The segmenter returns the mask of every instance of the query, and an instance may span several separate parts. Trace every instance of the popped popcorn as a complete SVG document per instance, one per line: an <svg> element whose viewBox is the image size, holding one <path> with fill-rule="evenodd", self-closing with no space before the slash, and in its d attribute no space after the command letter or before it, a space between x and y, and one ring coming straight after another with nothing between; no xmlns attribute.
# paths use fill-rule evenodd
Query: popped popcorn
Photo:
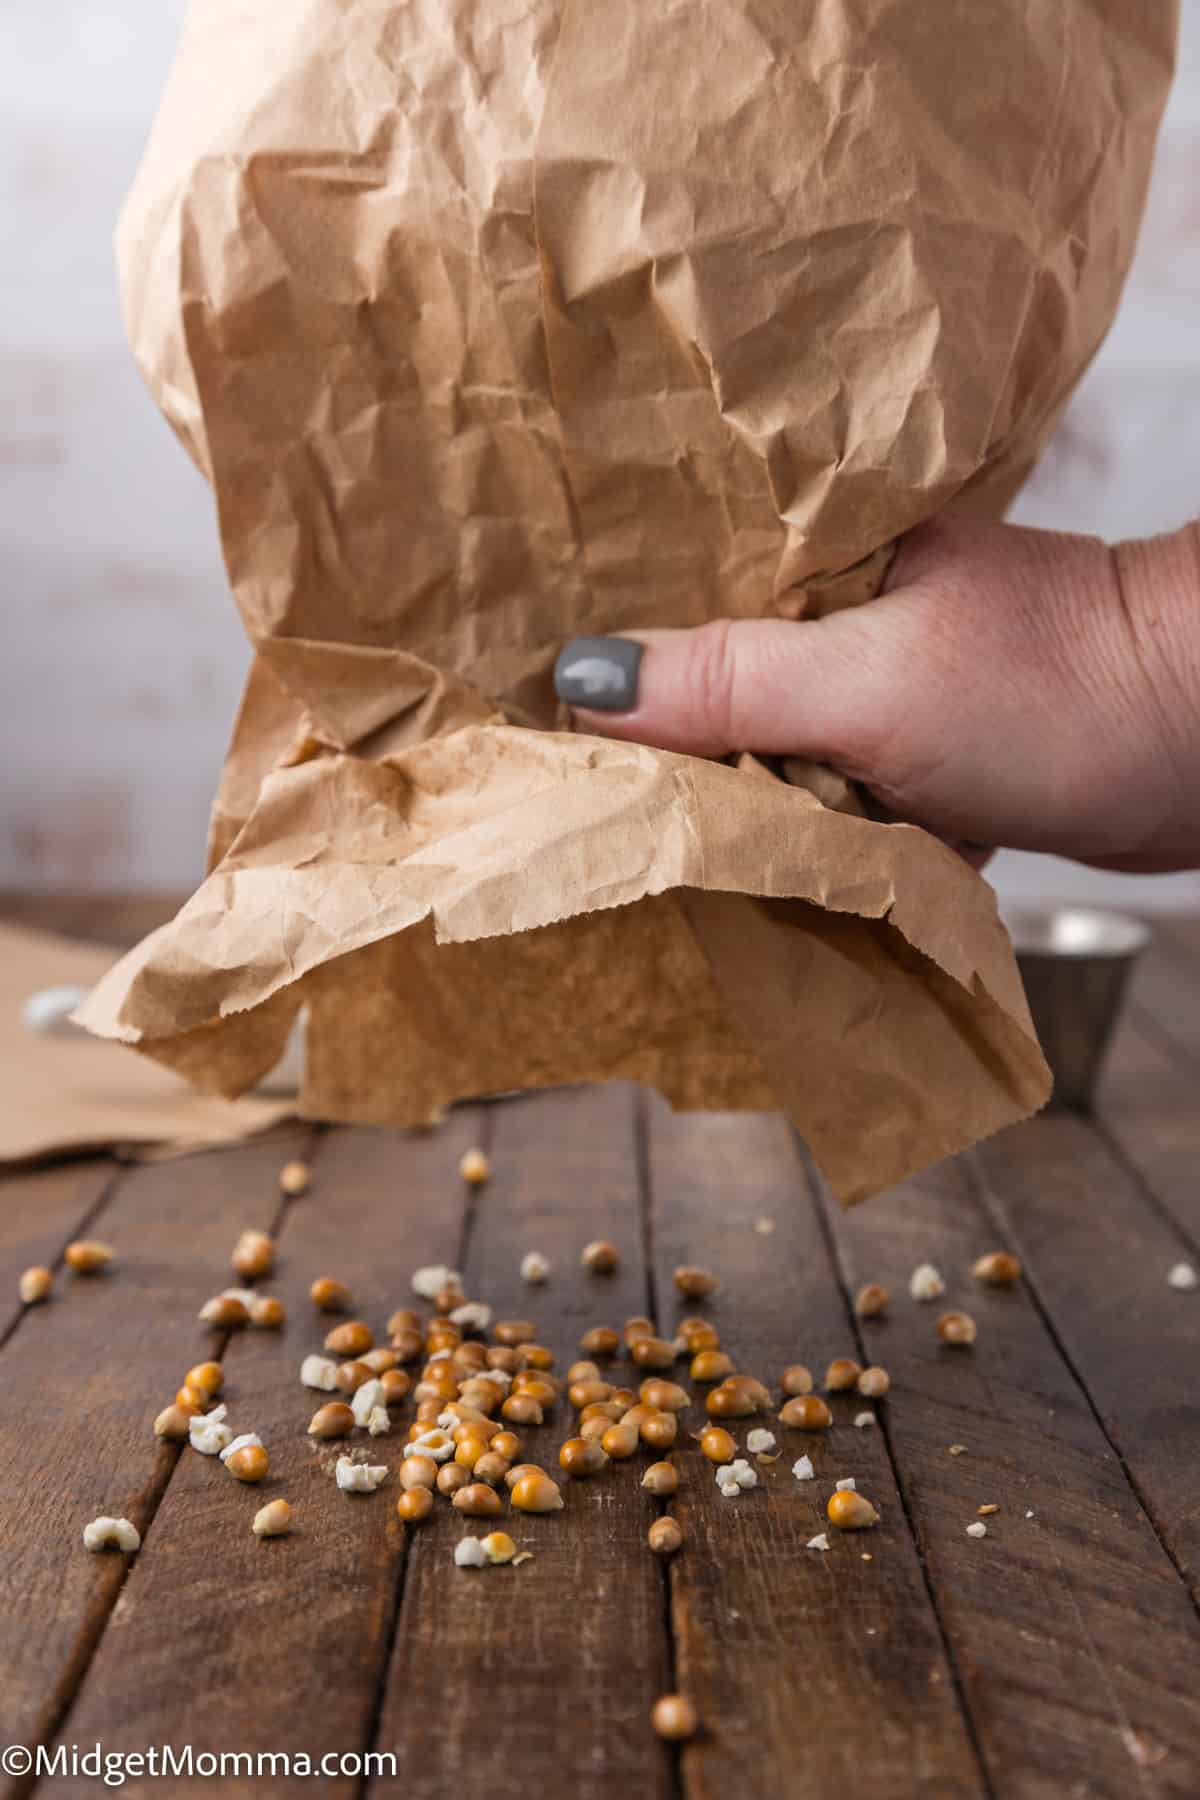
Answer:
<svg viewBox="0 0 1200 1800"><path fill-rule="evenodd" d="M792 1465L792 1475L799 1481L810 1481L816 1478L812 1459L807 1455L803 1455Z"/></svg>
<svg viewBox="0 0 1200 1800"><path fill-rule="evenodd" d="M354 1393L350 1402L356 1424L361 1427L367 1426L372 1412L380 1407L383 1402L384 1390L382 1382L377 1378L364 1382Z"/></svg>
<svg viewBox="0 0 1200 1800"><path fill-rule="evenodd" d="M1194 1266L1187 1262L1181 1261L1172 1267L1167 1276L1167 1284L1178 1291L1190 1291L1196 1289L1200 1282L1200 1278Z"/></svg>
<svg viewBox="0 0 1200 1800"><path fill-rule="evenodd" d="M876 1421L875 1416L871 1411L863 1411L856 1414L853 1420L853 1425L860 1429L867 1428L874 1425Z"/></svg>
<svg viewBox="0 0 1200 1800"><path fill-rule="evenodd" d="M852 1477L846 1477L838 1480L836 1484L837 1491L856 1491L856 1480Z"/></svg>
<svg viewBox="0 0 1200 1800"><path fill-rule="evenodd" d="M984 1538L987 1534L987 1526L981 1521L976 1521L966 1527L966 1534L971 1537L977 1539Z"/></svg>
<svg viewBox="0 0 1200 1800"><path fill-rule="evenodd" d="M829 1551L829 1544L828 1537L826 1533L821 1533L807 1541L806 1548L819 1551Z"/></svg>
<svg viewBox="0 0 1200 1800"><path fill-rule="evenodd" d="M537 1251L530 1251L523 1258L520 1267L520 1273L523 1280L530 1284L540 1284L546 1281L550 1273L550 1264L546 1257Z"/></svg>
<svg viewBox="0 0 1200 1800"><path fill-rule="evenodd" d="M922 1263L915 1268L910 1278L909 1289L911 1296L918 1301L930 1301L945 1293L945 1283L936 1267L930 1263Z"/></svg>
<svg viewBox="0 0 1200 1800"><path fill-rule="evenodd" d="M454 1560L457 1567L484 1567L489 1559L480 1539L473 1537L465 1537L455 1547Z"/></svg>
<svg viewBox="0 0 1200 1800"><path fill-rule="evenodd" d="M716 1484L724 1497L735 1497L740 1490L754 1488L758 1483L758 1474L745 1459L737 1459L730 1463L719 1466L715 1472Z"/></svg>
<svg viewBox="0 0 1200 1800"><path fill-rule="evenodd" d="M338 1458L335 1473L337 1486L343 1492L373 1493L387 1477L388 1471L386 1465L373 1465L353 1462L347 1455Z"/></svg>
<svg viewBox="0 0 1200 1800"><path fill-rule="evenodd" d="M491 1306L481 1302L468 1301L451 1311L449 1316L452 1322L464 1331L472 1330L481 1334L487 1331L492 1319L493 1313Z"/></svg>
<svg viewBox="0 0 1200 1800"><path fill-rule="evenodd" d="M336 1391L337 1385L337 1365L333 1360L313 1353L303 1360L300 1370L300 1382L307 1387L328 1392Z"/></svg>
<svg viewBox="0 0 1200 1800"><path fill-rule="evenodd" d="M217 1455L230 1444L233 1437L231 1429L223 1422L227 1411L225 1404L221 1404L205 1415L196 1416L189 1420L189 1442L192 1448L205 1455Z"/></svg>
<svg viewBox="0 0 1200 1800"><path fill-rule="evenodd" d="M412 1288L422 1298L433 1300L444 1289L461 1289L461 1276L458 1271L444 1265L429 1265L416 1270L411 1279Z"/></svg>
<svg viewBox="0 0 1200 1800"><path fill-rule="evenodd" d="M391 1428L391 1422L386 1406L376 1406L370 1413L366 1422L369 1434L373 1437L389 1433Z"/></svg>
<svg viewBox="0 0 1200 1800"><path fill-rule="evenodd" d="M137 1551L140 1547L140 1534L128 1519L100 1516L85 1525L82 1535L85 1548L91 1552L100 1552L110 1548L125 1552Z"/></svg>
<svg viewBox="0 0 1200 1800"><path fill-rule="evenodd" d="M774 1450L777 1442L775 1435L768 1430L757 1428L749 1432L746 1440L748 1451L752 1454L766 1454Z"/></svg>

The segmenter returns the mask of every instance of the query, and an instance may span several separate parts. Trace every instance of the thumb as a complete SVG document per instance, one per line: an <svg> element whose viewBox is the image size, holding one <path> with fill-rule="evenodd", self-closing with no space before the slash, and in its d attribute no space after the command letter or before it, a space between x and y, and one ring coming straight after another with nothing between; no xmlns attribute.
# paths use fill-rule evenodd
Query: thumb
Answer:
<svg viewBox="0 0 1200 1800"><path fill-rule="evenodd" d="M646 631L619 637L575 638L560 651L555 670L555 688L585 730L711 758L737 751L799 755L834 764L849 775L870 779L903 703L899 674L910 661L881 605L837 613L818 621L719 621L693 629Z"/></svg>

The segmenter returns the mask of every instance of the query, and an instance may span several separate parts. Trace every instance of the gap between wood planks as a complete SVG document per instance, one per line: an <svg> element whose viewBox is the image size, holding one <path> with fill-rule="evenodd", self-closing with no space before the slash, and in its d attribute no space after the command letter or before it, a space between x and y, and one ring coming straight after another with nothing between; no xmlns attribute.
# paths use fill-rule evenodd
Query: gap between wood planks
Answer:
<svg viewBox="0 0 1200 1800"><path fill-rule="evenodd" d="M1164 1554L1174 1568L1200 1620L1200 1602L1189 1581L1186 1570L1171 1542L1169 1531L1158 1515L1152 1497L1148 1494L1114 1432L1108 1424L1083 1372L1064 1339L1045 1300L1037 1274L1019 1232L1015 1230L997 1193L989 1184L976 1156L967 1160L966 1168L973 1195L984 1212L993 1221L1001 1240L1014 1246L1021 1256L1024 1282L1044 1329L1070 1372L1102 1436L1117 1460ZM1129 1175L1148 1200L1153 1197L1133 1172Z"/></svg>
<svg viewBox="0 0 1200 1800"><path fill-rule="evenodd" d="M818 1189L847 1292L868 1276L892 1287L896 1319L858 1322L859 1341L875 1349L894 1375L887 1434L939 1612L997 1793L1067 1793L1082 1779L1092 1794L1121 1794L1142 1776L1134 1755L1143 1731L1165 1760L1152 1791L1189 1796L1197 1790L1197 1721L1189 1695L1200 1686L1200 1643L1194 1605L1103 1424L1087 1371L1062 1353L1064 1318L1085 1329L1094 1302L1096 1367L1104 1372L1103 1344L1112 1342L1103 1254L1089 1262L1085 1243L1095 1182L1111 1165L1089 1137L1103 1168L1080 1168L1082 1123L1059 1113L1014 1129L975 1153L987 1161L989 1192L1006 1196L1004 1213L987 1209L965 1163L946 1165L847 1215ZM980 1288L966 1276L970 1263L998 1237L1022 1253L1027 1278L1007 1295ZM964 1303L979 1320L979 1342L973 1352L938 1347L932 1325L941 1307ZM932 1255L950 1283L945 1301L921 1309L902 1292L912 1266ZM968 1547L962 1530L975 1501L1002 1502L987 1542ZM1040 1230L1036 1238L1013 1228L1007 1205L1019 1199ZM967 1438L968 1454L946 1463L946 1438ZM1127 1391L1145 1405L1144 1368L1139 1368ZM1038 1286L1057 1254L1055 1297ZM1127 1188L1106 1197L1114 1208L1134 1205ZM903 1311L926 1320L918 1336L906 1330ZM1036 1645L1055 1646L1039 1672ZM1129 1617L1140 1615L1143 1631L1129 1634Z"/></svg>
<svg viewBox="0 0 1200 1800"><path fill-rule="evenodd" d="M317 1272L347 1278L360 1314L378 1323L396 1302L396 1280L418 1264L451 1261L460 1240L465 1191L457 1172L458 1157L480 1134L479 1109L459 1109L437 1133L335 1130L323 1137L312 1189L288 1207L282 1224L280 1266L264 1283L289 1309L286 1331L235 1333L226 1361L226 1387L236 1422L260 1428L273 1453L266 1491L239 1489L202 1456L184 1456L165 1494L149 1542L130 1573L128 1605L93 1657L69 1718L73 1732L125 1751L164 1742L310 1754L366 1753L387 1624L408 1539L388 1494L356 1501L335 1489L331 1467L342 1445L320 1446L303 1433L319 1395L306 1395L296 1381L297 1360L334 1324L311 1307L307 1286ZM189 1248L190 1281L214 1281L213 1258L224 1275L236 1230L256 1220L245 1191L229 1195L230 1175L251 1152L243 1148L230 1159L189 1164L206 1230ZM182 1684L171 1625L185 1616L193 1640L221 1658L216 1680ZM296 1514L291 1535L263 1544L248 1531L253 1513L271 1491L288 1493ZM161 1251L178 1289L177 1238L164 1228ZM248 1189L274 1195L279 1153ZM350 1794L359 1784L357 1775L330 1776L323 1791ZM189 1303L182 1325L192 1361L196 1328ZM290 1646L280 1681L270 1679L280 1641ZM254 1781L231 1777L223 1792L253 1794ZM277 1779L274 1793L304 1793L305 1782ZM393 1463L401 1443L398 1433L381 1459ZM53 1795L87 1791L55 1781Z"/></svg>
<svg viewBox="0 0 1200 1800"><path fill-rule="evenodd" d="M54 1250L45 1252L44 1266L49 1267L57 1280L63 1276L65 1250L68 1244L88 1234L107 1206L122 1176L122 1165L106 1159L92 1168L88 1162L70 1163L62 1167L31 1172L28 1178L38 1182L49 1182L58 1177L82 1186L85 1192L94 1195L74 1218L65 1235L56 1237ZM0 1331L0 1353L7 1345L31 1309L18 1298L12 1304L12 1310Z"/></svg>
<svg viewBox="0 0 1200 1800"><path fill-rule="evenodd" d="M37 1717L20 1723L30 1747L51 1742L64 1723L97 1654L136 1562L135 1557L85 1557L91 1585L82 1591L73 1639L65 1646L64 1661L50 1683ZM118 1276L73 1277L63 1271L62 1252L72 1239L105 1227L105 1221L119 1211L128 1182L151 1170L166 1172L181 1165L166 1159L152 1163L104 1164L94 1171L81 1167L85 1201L50 1259L58 1273L57 1296L48 1306L68 1304L63 1283L79 1284L78 1300L94 1304ZM162 1501L179 1464L179 1448L153 1439L154 1451L148 1453L149 1469L132 1505L144 1550ZM4 1336L2 1369L11 1375L9 1362L25 1341L22 1329L54 1329L54 1315L46 1306L20 1307ZM288 1153L314 1152L313 1133L290 1130L252 1140L240 1150L283 1160ZM76 1165L9 1177L12 1187L25 1180L38 1184L72 1178ZM215 1168L224 1152L213 1151L179 1161ZM33 1775L15 1779L7 1791L15 1796L29 1792L36 1783ZM222 1356L230 1333L209 1333L209 1345ZM119 1372L99 1368L99 1377L119 1381ZM23 1405L36 1404L37 1393L20 1393ZM77 1543L78 1521L71 1520L72 1543ZM60 1324L55 1334L60 1341L65 1334ZM11 1231L15 1223L9 1215L5 1222Z"/></svg>
<svg viewBox="0 0 1200 1800"><path fill-rule="evenodd" d="M647 1121L650 1103L648 1096L639 1094L637 1104L638 1127L637 1168L638 1216L641 1222L640 1254L645 1258L641 1278L644 1283L643 1291L651 1301L657 1300L661 1304L648 1308L665 1328L667 1323L666 1308L673 1297L669 1285L669 1260L666 1250L671 1246L658 1243L658 1223L671 1224L673 1202L670 1194L660 1194L662 1209L653 1204L654 1194L648 1194L651 1151ZM472 1212L462 1220L459 1240L464 1262L470 1259L478 1216L479 1200L472 1195L468 1202ZM408 1568L407 1555L403 1567L397 1569L393 1590L393 1606L389 1621L389 1638L394 1651L396 1624L403 1600ZM365 1747L378 1740L381 1712L381 1688L377 1687L363 1740ZM1092 1414L1092 1429L1096 1429L1096 1406L1068 1356L1063 1363L1070 1371L1073 1386L1079 1389ZM850 1285L849 1277L839 1269L837 1313L845 1318ZM120 1185L118 1181L109 1184L103 1205L117 1204ZM898 1479L895 1447L889 1438L886 1445L890 1467ZM71 1691L76 1692L92 1657L91 1652L75 1677ZM156 1512L176 1465L172 1461L155 1505ZM102 1634L117 1596L114 1592L99 1626ZM1027 1157L1023 1165L1016 1159L1013 1167L1035 1170L1037 1166L1036 1160ZM692 1579L680 1565L680 1573L672 1578L681 1585ZM289 1207L282 1218L276 1213L285 1242ZM664 1635L669 1654L673 1653L674 1634L668 1630ZM914 1523L906 1506L906 1527L912 1536ZM1014 1137L1013 1144L1041 1141L1031 1136L1023 1139ZM828 1235L831 1228L827 1219L824 1226L826 1249L831 1241ZM719 1215L713 1214L713 1222L719 1234L721 1220ZM1057 1133L1059 1128L1050 1121L1043 1121L1049 1130ZM529 1116L536 1118L536 1101L529 1106ZM755 1133L747 1131L746 1142L752 1145ZM1038 1296L1031 1291L1030 1304L1037 1304ZM96 1216L97 1202L92 1199L91 1213ZM720 1248L712 1259L720 1266ZM381 1658L377 1667L386 1667L387 1658ZM762 1372L769 1375L774 1371L764 1365ZM955 1668L954 1659L947 1657L948 1666ZM731 1346L736 1352L741 1347L735 1340ZM924 1569L922 1575L928 1586L929 1575ZM945 1635L945 1624L939 1617L939 1625ZM685 1132L689 1127L685 1121L679 1128ZM114 1571L124 1580L125 1570ZM1074 1129L1081 1132L1084 1128L1076 1122ZM1047 1307L1044 1303L1039 1309L1044 1316ZM754 1366L753 1358L748 1358L746 1366ZM1126 1196L1126 1203L1132 1208L1133 1200ZM661 1575L656 1571L655 1579L661 1582ZM1037 1265L1036 1252L1030 1259ZM1050 1333L1054 1340L1058 1342L1057 1333ZM92 1653L100 1642L98 1636ZM816 1213L819 1223L820 1211L819 1207ZM831 1266L839 1266L836 1258ZM216 1167L215 1157L210 1165ZM208 1159L197 1159L205 1164ZM719 1237L712 1241L719 1244Z"/></svg>
<svg viewBox="0 0 1200 1800"><path fill-rule="evenodd" d="M908 1483L901 1470L891 1430L889 1409L885 1406L877 1410L877 1427L882 1435L905 1520L915 1550L929 1602L940 1635L942 1647L967 1732L978 1763L981 1781L989 1800L996 1796L968 1700L962 1675L936 1589L929 1570L909 1500ZM874 1362L854 1306L854 1296L827 1209L835 1204L826 1193L812 1156L797 1134L796 1148L804 1169L809 1196L846 1311L850 1329L864 1367Z"/></svg>
<svg viewBox="0 0 1200 1800"><path fill-rule="evenodd" d="M734 1436L767 1422L777 1439L777 1461L759 1464L757 1489L737 1500L719 1498L713 1471L685 1430L675 1455L683 1478L672 1508L684 1532L685 1546L671 1564L672 1619L680 1685L698 1707L702 1734L682 1750L684 1785L689 1800L718 1800L753 1776L754 1790L780 1800L808 1800L850 1786L888 1795L960 1800L990 1792L961 1704L883 1438L851 1422L867 1405L857 1394L836 1394L832 1430L806 1435L758 1418L733 1421ZM845 1353L850 1336L845 1298L830 1262L791 1130L777 1115L678 1115L649 1099L653 1255L664 1336L671 1336L680 1312L701 1310L711 1316L738 1368L777 1383L783 1366L804 1359L820 1375L829 1356ZM835 1480L852 1472L882 1513L882 1525L865 1538L827 1527L824 1504ZM720 1273L721 1289L703 1309L678 1301L671 1276L676 1263L706 1263ZM790 1464L803 1451L814 1463L815 1481L796 1482ZM807 1549L810 1538L826 1530L829 1552Z"/></svg>
<svg viewBox="0 0 1200 1800"><path fill-rule="evenodd" d="M413 1532L406 1529L404 1548L398 1567L389 1616L378 1666L371 1710L364 1746L364 1754L378 1751L390 1670L395 1652L396 1638L401 1616L403 1595L413 1547ZM466 1266L480 1201L479 1190L473 1186L468 1188L454 1267L462 1271ZM481 1111L477 1146L490 1156L494 1141L494 1110L489 1107ZM355 1793L359 1798L366 1796L371 1785L370 1765L366 1763Z"/></svg>
<svg viewBox="0 0 1200 1800"><path fill-rule="evenodd" d="M513 1512L494 1521L534 1555L523 1567L472 1573L453 1566L457 1540L491 1528L440 1503L416 1535L405 1580L377 1739L383 1746L403 1745L407 1767L402 1783L372 1778L370 1793L402 1791L406 1800L435 1800L446 1792L482 1793L489 1769L518 1771L523 1785L550 1795L568 1790L585 1800L628 1794L631 1800L672 1800L675 1792L666 1750L650 1729L649 1708L668 1680L659 1570L644 1535L659 1507L639 1487L639 1463L614 1464L599 1479L563 1482L564 1510L543 1518ZM462 1269L466 1291L492 1306L497 1318L533 1315L538 1335L564 1368L577 1357L581 1331L643 1310L646 1290L634 1148L633 1090L623 1083L515 1098L496 1107L491 1178L482 1193ZM575 1428L565 1404L541 1426L522 1431L525 1456L553 1471L558 1446ZM623 1254L614 1274L587 1274L578 1260L585 1241L599 1234L613 1237ZM521 1253L540 1249L552 1263L549 1283L532 1290L519 1274ZM487 1709L486 1761L481 1759L480 1708Z"/></svg>
<svg viewBox="0 0 1200 1800"><path fill-rule="evenodd" d="M666 1318L665 1296L660 1296L655 1257L655 1239L650 1142L650 1096L643 1087L634 1090L634 1152L645 1281L645 1315L658 1325ZM662 1629L666 1649L667 1691L679 1692L678 1657L672 1613L671 1558L662 1558L659 1571ZM671 1800L684 1800L683 1744L668 1743L666 1748ZM658 1503L659 1518L670 1512L669 1503L665 1500Z"/></svg>

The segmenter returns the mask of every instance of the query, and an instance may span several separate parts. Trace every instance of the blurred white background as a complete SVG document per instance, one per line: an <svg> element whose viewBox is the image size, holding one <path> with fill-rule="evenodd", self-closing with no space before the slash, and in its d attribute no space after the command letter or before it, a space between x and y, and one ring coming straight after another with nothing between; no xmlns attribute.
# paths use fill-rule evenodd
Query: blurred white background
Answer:
<svg viewBox="0 0 1200 1800"><path fill-rule="evenodd" d="M186 0L6 0L0 18L0 245L0 569L8 624L0 671L0 889L147 890L187 888L200 873L208 807L248 657L223 574L207 490L144 393L122 338L110 237L168 67ZM1122 536L1173 528L1200 511L1200 3L1186 0L1179 76L1166 120L1142 244L1119 321L1015 516L1026 522ZM1200 905L1200 874L1148 880L1102 877L1055 860L1005 854L990 871L1004 896L1091 897L1142 907Z"/></svg>

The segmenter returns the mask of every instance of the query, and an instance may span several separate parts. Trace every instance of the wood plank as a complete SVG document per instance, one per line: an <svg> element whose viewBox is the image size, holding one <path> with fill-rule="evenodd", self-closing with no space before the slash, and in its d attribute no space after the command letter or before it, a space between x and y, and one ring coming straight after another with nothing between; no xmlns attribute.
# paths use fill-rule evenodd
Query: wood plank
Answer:
<svg viewBox="0 0 1200 1800"><path fill-rule="evenodd" d="M1129 986L1129 1008L1138 1024L1177 1053L1194 1061L1200 1058L1200 921L1185 919L1158 919L1151 921L1152 943L1135 967Z"/></svg>
<svg viewBox="0 0 1200 1800"><path fill-rule="evenodd" d="M1196 1407L1194 1371L1200 1358L1200 1293L1176 1293L1165 1284L1165 1273L1180 1253L1180 1241L1170 1222L1150 1205L1138 1184L1085 1122L1063 1116L1035 1120L976 1152L991 1206L1026 1262L1039 1300L1094 1403L1105 1430L1127 1466L1151 1517L1200 1605L1200 1519L1195 1504L1195 1471L1200 1454L1200 1412Z"/></svg>
<svg viewBox="0 0 1200 1800"><path fill-rule="evenodd" d="M1151 922L1156 942L1161 941L1168 946L1172 945L1193 958L1200 958L1200 914L1157 914Z"/></svg>
<svg viewBox="0 0 1200 1800"><path fill-rule="evenodd" d="M199 1156L127 1170L105 1197L93 1221L93 1234L113 1242L120 1259L109 1273L91 1278L61 1277L55 1301L29 1310L2 1353L6 1405L0 1411L0 1539L6 1547L0 1570L0 1651L7 1730L12 1741L33 1746L53 1730L109 1617L127 1571L124 1557L90 1555L82 1548L81 1529L96 1514L126 1515L141 1529L148 1528L175 1461L175 1452L153 1439L149 1424L188 1366L203 1354L206 1339L194 1320L198 1304L217 1286L228 1284L232 1225L268 1221L277 1204L274 1178L293 1132L213 1157Z"/></svg>
<svg viewBox="0 0 1200 1800"><path fill-rule="evenodd" d="M53 1308L71 1287L71 1279L62 1272L61 1257L66 1244L83 1233L118 1175L118 1165L109 1158L96 1157L37 1169L12 1171L0 1176L0 1344L7 1340L26 1310L18 1297L19 1276L31 1266L49 1267L56 1275L56 1290L46 1305Z"/></svg>
<svg viewBox="0 0 1200 1800"><path fill-rule="evenodd" d="M649 1728L649 1708L669 1684L662 1570L644 1540L658 1507L639 1487L645 1456L588 1480L565 1484L565 1510L537 1517L509 1511L498 1523L535 1556L522 1566L460 1571L452 1562L455 1542L493 1527L458 1516L441 1501L414 1545L380 1723L379 1748L404 1745L398 1781L373 1783L371 1791L404 1793L405 1800L483 1800L510 1776L526 1791L583 1800L658 1800L672 1791L669 1758ZM464 1264L467 1292L496 1308L495 1318L528 1318L565 1372L584 1329L645 1311L646 1294L631 1088L617 1084L506 1101L494 1109L493 1177L479 1197ZM555 1418L526 1434L526 1456L559 1475L556 1456L575 1416L564 1402ZM595 1237L609 1237L621 1248L621 1267L610 1277L590 1276L578 1266L581 1248ZM519 1277L520 1258L529 1249L541 1250L553 1265L548 1284L532 1288ZM620 1362L621 1380L631 1379L631 1366Z"/></svg>
<svg viewBox="0 0 1200 1800"><path fill-rule="evenodd" d="M1169 1258L1154 1265L1157 1277L1164 1277L1171 1264L1184 1257L1200 1264L1200 1181L1196 1180L1200 1156L1200 1068L1159 1035L1149 1033L1132 1011L1120 1021L1095 1100L1097 1124L1124 1163L1141 1180L1154 1206L1177 1227L1174 1240L1159 1234L1155 1255Z"/></svg>
<svg viewBox="0 0 1200 1800"><path fill-rule="evenodd" d="M1002 1244L961 1163L948 1165L847 1214L823 1200L848 1291L878 1280L893 1293L888 1317L860 1322L863 1358L886 1365L894 1381L885 1425L994 1791L1000 1799L1053 1800L1074 1793L1115 1800L1136 1791L1183 1796L1200 1790L1200 1628L1189 1599L1044 1318L1035 1293L1055 1317L1074 1300L1107 1319L1104 1357L1119 1361L1128 1344L1128 1330L1110 1317L1127 1296L1108 1289L1104 1234L1085 1240L1089 1212L1110 1214L1111 1194L1084 1175L1069 1181L1069 1144L1082 1157L1088 1134L1076 1119L1050 1115L1027 1130L1009 1133L984 1151L990 1173L1007 1163L1006 1189L1027 1197L1024 1215L1042 1223L1036 1241L1016 1232L1031 1277L1012 1291L985 1290L968 1273L977 1256ZM967 1309L978 1323L978 1340L971 1350L944 1347L935 1335L936 1316L953 1305ZM944 1300L919 1304L907 1292L911 1269L928 1259L948 1282ZM1043 1287L1045 1258L1062 1238L1061 1286L1052 1299ZM965 1535L983 1504L999 1505L981 1542ZM1130 1745L1164 1759L1151 1780L1138 1769Z"/></svg>
<svg viewBox="0 0 1200 1800"><path fill-rule="evenodd" d="M827 1435L786 1430L775 1419L742 1421L734 1435L744 1445L744 1425L766 1424L777 1433L782 1457L760 1473L760 1488L728 1502L716 1490L713 1470L691 1445L678 1458L684 1478L674 1509L687 1539L670 1572L680 1685L697 1706L707 1734L683 1752L684 1785L691 1800L713 1800L743 1789L752 1768L752 1792L797 1800L848 1790L885 1796L969 1796L987 1793L880 1430L850 1423L865 1401L833 1395L834 1427ZM680 1312L671 1275L678 1263L710 1265L722 1278L710 1312L739 1368L768 1382L776 1394L783 1367L804 1361L820 1379L830 1358L854 1353L855 1333L790 1130L778 1116L673 1115L658 1102L650 1110L650 1158L655 1276L663 1322L671 1330ZM804 1548L826 1525L824 1506L838 1478L852 1475L881 1512L881 1524L868 1534L840 1534L829 1527L829 1553ZM790 1471L803 1452L812 1457L818 1480L799 1484ZM759 1217L774 1223L768 1236L755 1229Z"/></svg>
<svg viewBox="0 0 1200 1800"><path fill-rule="evenodd" d="M192 1744L197 1752L226 1749L311 1756L364 1752L373 1734L378 1683L389 1650L406 1537L394 1510L398 1490L393 1476L374 1496L345 1495L335 1487L331 1468L347 1442L318 1446L305 1430L322 1397L298 1384L298 1366L336 1320L312 1307L307 1288L316 1275L333 1274L351 1285L356 1310L385 1342L384 1322L396 1306L411 1303L410 1271L425 1261L455 1261L466 1200L456 1161L480 1133L477 1109L458 1111L435 1133L339 1129L323 1136L310 1192L289 1205L280 1224L278 1269L260 1285L286 1302L289 1322L283 1331L236 1333L225 1355L229 1417L236 1430L258 1430L273 1460L269 1479L253 1489L236 1484L216 1461L186 1450L65 1727L63 1740L136 1751L155 1743ZM180 1244L177 1213L171 1270L187 1291L185 1350L150 1360L160 1395L176 1370L205 1353L193 1303L214 1278L198 1267L193 1243ZM226 1256L245 1207L227 1192L226 1155L203 1157L205 1204L220 1209L219 1247ZM256 1509L279 1494L292 1501L297 1526L290 1537L260 1542L248 1529ZM394 1470L401 1459L404 1410L388 1438L350 1440ZM223 1795L261 1794L264 1782L249 1772L222 1780ZM311 1792L312 1781L273 1774L271 1795ZM176 1164L142 1178L161 1207ZM358 1778L350 1774L322 1782L322 1791L341 1796L358 1790ZM62 1779L44 1785L53 1796L88 1793L88 1782ZM151 1793L157 1783L130 1779L125 1794ZM179 1623L186 1622L188 1663L181 1661Z"/></svg>

